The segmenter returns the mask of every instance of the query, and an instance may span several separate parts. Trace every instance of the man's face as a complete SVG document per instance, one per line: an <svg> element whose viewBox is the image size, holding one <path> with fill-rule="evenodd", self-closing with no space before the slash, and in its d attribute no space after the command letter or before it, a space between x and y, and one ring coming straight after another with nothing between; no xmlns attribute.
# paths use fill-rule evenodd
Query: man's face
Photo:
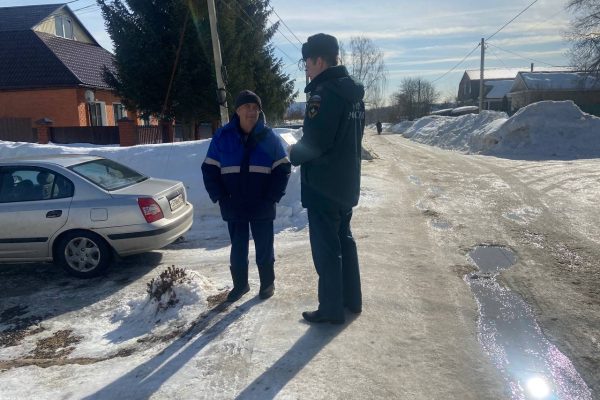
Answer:
<svg viewBox="0 0 600 400"><path fill-rule="evenodd" d="M250 133L258 121L260 112L259 106L255 103L248 103L244 104L237 108L236 112L240 120L240 126L246 133Z"/></svg>
<svg viewBox="0 0 600 400"><path fill-rule="evenodd" d="M311 57L308 57L305 61L306 67L306 71L308 75L311 80L313 79L325 69L326 69L325 64L322 58L319 57L315 58Z"/></svg>

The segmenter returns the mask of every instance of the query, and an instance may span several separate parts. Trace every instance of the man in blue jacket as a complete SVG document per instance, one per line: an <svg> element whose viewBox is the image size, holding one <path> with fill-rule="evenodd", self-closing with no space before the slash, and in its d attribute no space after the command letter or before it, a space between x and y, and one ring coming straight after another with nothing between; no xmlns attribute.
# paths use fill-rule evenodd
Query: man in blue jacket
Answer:
<svg viewBox="0 0 600 400"><path fill-rule="evenodd" d="M276 213L276 203L283 197L290 176L291 166L279 137L265 124L261 100L256 94L248 90L243 90L237 97L235 103L236 111L230 122L216 132L210 144L202 169L204 185L212 201L218 202L223 220L227 222L231 242L230 267L233 283L233 288L228 295L227 301L232 302L236 301L249 291L248 278L249 227L255 242L256 258L260 280L259 298L266 299L274 295L274 238L273 223Z"/></svg>
<svg viewBox="0 0 600 400"><path fill-rule="evenodd" d="M360 190L361 156L361 144L364 128L364 86L351 78L344 66L338 65L339 48L336 38L330 35L320 33L309 37L302 47L302 61L311 80L304 92L309 94L303 126L303 136L290 150L290 160L293 165L301 165L301 200L308 213L310 239L313 261L319 277L318 288L319 307L316 311L304 312L302 317L310 323L328 322L338 324L345 322L344 308L358 315L362 310L362 299L357 248L350 229L353 208L358 202Z"/></svg>

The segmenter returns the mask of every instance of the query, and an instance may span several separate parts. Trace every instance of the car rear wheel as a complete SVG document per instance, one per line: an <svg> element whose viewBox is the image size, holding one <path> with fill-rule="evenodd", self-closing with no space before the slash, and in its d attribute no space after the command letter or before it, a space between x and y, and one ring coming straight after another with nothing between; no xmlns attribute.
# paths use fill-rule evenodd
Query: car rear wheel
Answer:
<svg viewBox="0 0 600 400"><path fill-rule="evenodd" d="M111 253L110 248L102 238L92 233L83 231L67 233L60 241L57 248L57 259L59 264L70 274L78 277L87 278L97 276L107 269L111 260Z"/></svg>

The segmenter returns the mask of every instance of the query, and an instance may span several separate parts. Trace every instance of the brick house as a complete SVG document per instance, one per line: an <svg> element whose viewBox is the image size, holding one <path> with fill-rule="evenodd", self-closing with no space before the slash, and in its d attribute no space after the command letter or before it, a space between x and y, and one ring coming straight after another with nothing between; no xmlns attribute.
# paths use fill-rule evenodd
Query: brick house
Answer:
<svg viewBox="0 0 600 400"><path fill-rule="evenodd" d="M115 126L117 120L128 115L121 102L103 79L103 68L114 70L112 54L100 46L66 4L53 4L0 8L0 118L28 118L34 121L47 118L53 121L54 126Z"/></svg>

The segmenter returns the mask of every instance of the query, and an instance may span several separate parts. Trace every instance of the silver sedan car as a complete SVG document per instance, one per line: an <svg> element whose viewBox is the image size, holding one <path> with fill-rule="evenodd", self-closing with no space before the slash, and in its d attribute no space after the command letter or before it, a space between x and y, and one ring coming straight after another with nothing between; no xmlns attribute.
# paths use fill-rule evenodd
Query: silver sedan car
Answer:
<svg viewBox="0 0 600 400"><path fill-rule="evenodd" d="M54 261L75 276L84 277L96 276L108 267L115 255L124 256L161 248L175 241L191 228L193 220L193 206L188 202L185 188L182 182L148 177L112 160L92 155L47 155L0 161L0 262Z"/></svg>

